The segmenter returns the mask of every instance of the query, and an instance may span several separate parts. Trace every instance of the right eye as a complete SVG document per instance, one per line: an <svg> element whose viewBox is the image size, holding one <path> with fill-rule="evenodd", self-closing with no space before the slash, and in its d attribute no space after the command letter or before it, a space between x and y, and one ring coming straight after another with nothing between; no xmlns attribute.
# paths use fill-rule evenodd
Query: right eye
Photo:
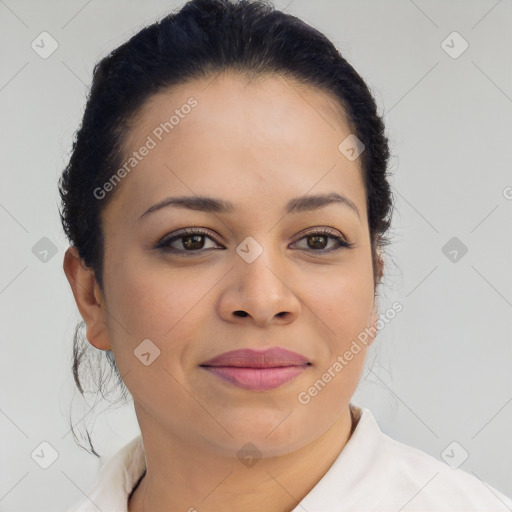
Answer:
<svg viewBox="0 0 512 512"><path fill-rule="evenodd" d="M207 238L214 242L215 242L210 231L203 228L186 228L171 234L172 236L167 235L160 240L157 244L156 247L166 252L189 256L195 253L204 253L205 238ZM173 243L182 246L180 247L172 246Z"/></svg>

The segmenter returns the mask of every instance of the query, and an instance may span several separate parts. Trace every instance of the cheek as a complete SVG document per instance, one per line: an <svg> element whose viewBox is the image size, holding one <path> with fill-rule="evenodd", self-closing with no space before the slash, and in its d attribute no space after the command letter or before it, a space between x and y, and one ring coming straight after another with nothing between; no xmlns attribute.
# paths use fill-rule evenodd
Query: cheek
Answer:
<svg viewBox="0 0 512 512"><path fill-rule="evenodd" d="M339 343L348 336L352 336L367 327L373 306L374 294L374 285L371 271L371 262L355 258L353 263L342 268L335 269L331 272L315 278L316 284L307 290L304 296L316 315L329 327L331 334L335 336Z"/></svg>
<svg viewBox="0 0 512 512"><path fill-rule="evenodd" d="M175 377L182 379L180 363L188 339L193 338L198 322L197 315L202 298L212 286L208 278L197 280L191 279L189 273L165 270L161 265L145 265L127 258L109 274L109 287L107 291L109 302L108 328L116 363L122 375L127 377L125 383L132 395L140 399L154 395L156 389L174 390L177 394L180 387L164 372L165 368ZM149 353L151 362L145 366L143 353Z"/></svg>
<svg viewBox="0 0 512 512"><path fill-rule="evenodd" d="M323 353L324 357L319 358L319 364L311 384L313 386L312 393L316 393L315 382L321 381L319 387L322 398L312 401L313 407L308 414L314 412L313 416L320 418L328 414L338 414L340 404L347 404L355 391L365 364L367 345L358 340L358 336L368 328L374 299L374 285L371 276L371 264L365 264L364 259L343 269L339 269L323 277L312 294L311 289L307 294L309 305L319 319L319 327L322 331L326 349ZM326 404L333 407L326 412Z"/></svg>
<svg viewBox="0 0 512 512"><path fill-rule="evenodd" d="M181 339L193 326L198 314L204 306L204 299L218 280L218 275L214 272L210 274L202 273L200 278L194 278L195 273L185 269L172 269L164 263L158 264L149 262L145 263L143 258L133 262L127 259L111 273L112 292L109 297L113 316L121 321L127 330L119 333L126 338L126 331L130 332L133 343L137 344L145 338L154 339L156 344L168 344L169 340ZM118 332L115 320L111 320L112 327Z"/></svg>

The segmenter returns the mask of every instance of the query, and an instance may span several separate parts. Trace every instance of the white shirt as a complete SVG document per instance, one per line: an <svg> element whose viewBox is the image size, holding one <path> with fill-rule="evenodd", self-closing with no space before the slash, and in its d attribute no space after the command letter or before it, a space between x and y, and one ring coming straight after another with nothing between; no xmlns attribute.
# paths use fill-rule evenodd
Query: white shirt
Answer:
<svg viewBox="0 0 512 512"><path fill-rule="evenodd" d="M495 512L512 510L512 500L502 493L461 469L455 469L420 450L392 439L381 431L370 410L351 404L352 409L359 421L348 442L329 469L314 487L291 512L421 512L463 512L476 511ZM98 480L85 499L75 505L69 512L128 512L128 497L146 467L145 454L140 434L122 448L101 468Z"/></svg>

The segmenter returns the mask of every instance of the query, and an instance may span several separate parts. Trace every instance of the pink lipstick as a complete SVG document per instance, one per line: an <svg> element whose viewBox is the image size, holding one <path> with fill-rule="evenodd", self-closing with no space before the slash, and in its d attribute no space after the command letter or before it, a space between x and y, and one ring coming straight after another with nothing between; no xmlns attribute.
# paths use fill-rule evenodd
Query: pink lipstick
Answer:
<svg viewBox="0 0 512 512"><path fill-rule="evenodd" d="M291 380L307 369L312 364L303 356L280 347L274 347L264 350L243 349L227 352L213 358L201 364L200 367L228 382L242 388L255 391L264 391L278 387Z"/></svg>

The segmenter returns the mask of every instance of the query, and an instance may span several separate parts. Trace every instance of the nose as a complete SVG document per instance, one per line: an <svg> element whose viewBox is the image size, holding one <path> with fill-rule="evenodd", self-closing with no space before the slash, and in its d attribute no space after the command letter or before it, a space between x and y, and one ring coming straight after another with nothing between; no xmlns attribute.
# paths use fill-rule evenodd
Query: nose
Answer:
<svg viewBox="0 0 512 512"><path fill-rule="evenodd" d="M259 327L265 327L274 323L283 325L292 322L296 319L300 311L301 303L293 288L293 281L290 270L279 256L269 258L268 251L264 250L258 258L250 263L241 258L235 261L235 266L226 277L225 286L219 298L218 309L219 315L226 321L243 324L251 323Z"/></svg>

